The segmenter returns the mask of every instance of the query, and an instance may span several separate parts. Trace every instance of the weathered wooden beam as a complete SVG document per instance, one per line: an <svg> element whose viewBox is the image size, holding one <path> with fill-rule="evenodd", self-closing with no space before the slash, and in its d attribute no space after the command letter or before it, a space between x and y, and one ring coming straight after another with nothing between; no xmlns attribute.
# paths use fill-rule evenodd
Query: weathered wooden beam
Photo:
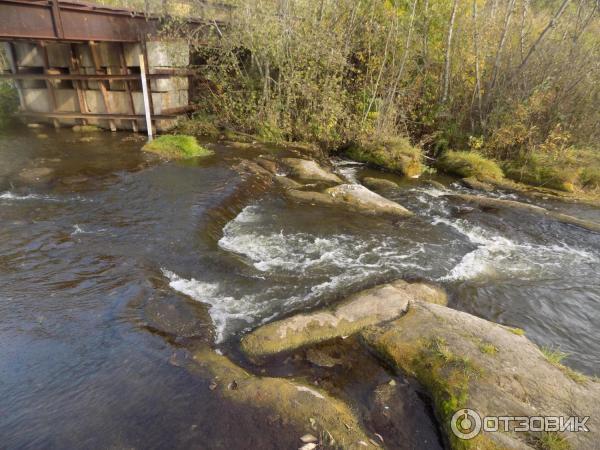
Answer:
<svg viewBox="0 0 600 450"><path fill-rule="evenodd" d="M88 108L84 93L82 87L82 82L79 80L73 80L73 86L76 92L78 100L79 109L82 114L88 112ZM75 46L74 44L70 44L69 49L70 53L70 57L69 61L71 73L79 73L80 69L79 64L79 59L77 58ZM83 124L87 124L87 119L82 119Z"/></svg>
<svg viewBox="0 0 600 450"><path fill-rule="evenodd" d="M103 113L89 113L67 112L54 112L52 113L28 111L19 112L19 115L27 117L35 117L63 119L76 119L81 118L107 120L111 119L114 120L143 120L146 116L138 114L127 114L115 113L111 114ZM178 116L174 115L157 114L153 116L153 120L169 120L174 119Z"/></svg>
<svg viewBox="0 0 600 450"><path fill-rule="evenodd" d="M50 101L51 112L57 112L57 107L56 94L54 88L54 86L48 78L45 82L47 90L49 95ZM44 41L40 41L39 44L41 50L44 70L45 74L48 74L49 70L49 59L47 50L46 45ZM53 120L54 127L59 129L60 125L58 120Z"/></svg>
<svg viewBox="0 0 600 450"><path fill-rule="evenodd" d="M90 40L89 45L94 66L96 73L105 74L105 72L101 65L100 57L97 51L97 44ZM108 89L106 80L102 80L98 82L106 112L110 115L111 111L110 104L110 99L108 95ZM115 122L112 118L108 120L110 129L114 132L117 130Z"/></svg>
<svg viewBox="0 0 600 450"><path fill-rule="evenodd" d="M73 74L51 73L38 74L36 73L0 73L0 79L38 80L86 80L91 81L104 80L111 81L128 80L130 81L139 80L139 75L133 74ZM170 78L170 75L166 74L149 74L147 78L156 79L165 79Z"/></svg>
<svg viewBox="0 0 600 450"><path fill-rule="evenodd" d="M119 58L121 70L124 74L128 74L128 69L125 56L125 51L123 43L119 43ZM135 115L135 108L130 81L125 81L125 85L129 106L130 112ZM136 120L131 120L132 129L134 132L138 132L138 126Z"/></svg>

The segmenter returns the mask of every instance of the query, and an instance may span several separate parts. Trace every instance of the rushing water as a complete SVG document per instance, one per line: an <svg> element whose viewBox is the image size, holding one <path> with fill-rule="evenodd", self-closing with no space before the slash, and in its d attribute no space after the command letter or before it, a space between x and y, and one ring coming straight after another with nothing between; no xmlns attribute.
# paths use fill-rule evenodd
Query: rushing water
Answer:
<svg viewBox="0 0 600 450"><path fill-rule="evenodd" d="M42 140L26 129L0 137L0 433L3 447L102 448L114 447L293 448L298 439L288 441L242 409L222 404L207 388L207 382L177 367L183 351L200 343L216 343L224 352L234 351L239 335L263 322L300 310L331 303L352 292L397 278L425 279L442 284L450 294L451 306L500 323L523 328L534 342L569 353L566 363L588 374L600 374L600 235L519 211L479 211L443 196L461 188L444 179L445 190L417 180L401 180L401 188L383 193L417 213L412 219L392 221L288 202L276 189L265 190L231 170L237 158L263 152L215 146L216 156L198 161L163 163L148 161L131 135L102 133L89 142L82 142L77 134L64 131ZM545 206L600 222L600 211L590 207L549 203ZM337 169L352 182L375 173L361 166L340 162ZM350 395L359 395L349 382L339 389Z"/></svg>

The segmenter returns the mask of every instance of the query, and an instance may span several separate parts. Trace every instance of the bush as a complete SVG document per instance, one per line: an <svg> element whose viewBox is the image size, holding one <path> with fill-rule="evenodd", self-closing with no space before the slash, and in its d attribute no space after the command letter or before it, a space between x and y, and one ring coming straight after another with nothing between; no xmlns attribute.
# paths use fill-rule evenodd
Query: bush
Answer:
<svg viewBox="0 0 600 450"><path fill-rule="evenodd" d="M346 151L346 155L351 159L369 164L403 174L410 177L417 177L422 173L423 169L422 159L423 157L421 149L410 144L407 138L401 137L395 137L379 141L363 142L359 142L354 144Z"/></svg>
<svg viewBox="0 0 600 450"><path fill-rule="evenodd" d="M474 177L481 181L492 180L498 180L503 178L503 172L496 162L486 158L478 153L474 152L460 151L448 151L437 161L437 167L444 172L465 178Z"/></svg>
<svg viewBox="0 0 600 450"><path fill-rule="evenodd" d="M163 135L144 145L143 150L146 151L158 154L161 156L171 159L182 159L196 157L207 156L214 153L199 144L194 137L185 135Z"/></svg>
<svg viewBox="0 0 600 450"><path fill-rule="evenodd" d="M16 91L11 84L0 81L0 128L3 128L9 125L14 119L14 114L17 110L18 106L18 97Z"/></svg>
<svg viewBox="0 0 600 450"><path fill-rule="evenodd" d="M569 165L567 160L561 159L553 159L536 153L532 153L527 156L516 160L506 162L504 166L505 172L507 177L517 181L532 185L560 190L570 192L574 191L574 186L578 176L577 170Z"/></svg>
<svg viewBox="0 0 600 450"><path fill-rule="evenodd" d="M195 114L190 118L186 118L179 123L177 127L178 132L185 135L202 136L212 138L217 138L220 133L218 128L214 123L214 118L204 114Z"/></svg>
<svg viewBox="0 0 600 450"><path fill-rule="evenodd" d="M579 180L581 185L585 188L591 190L596 190L600 189L600 167L587 167L582 170L579 176Z"/></svg>

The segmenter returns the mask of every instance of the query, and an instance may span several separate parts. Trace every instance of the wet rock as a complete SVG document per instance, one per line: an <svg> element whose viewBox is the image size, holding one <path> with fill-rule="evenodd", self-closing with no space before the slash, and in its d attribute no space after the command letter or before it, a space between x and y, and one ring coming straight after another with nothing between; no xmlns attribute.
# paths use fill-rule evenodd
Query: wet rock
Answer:
<svg viewBox="0 0 600 450"><path fill-rule="evenodd" d="M414 214L397 203L387 199L361 185L343 184L325 190L324 192L289 190L288 194L291 198L308 203L335 206L342 206L350 210L370 215L388 215L404 217L412 216Z"/></svg>
<svg viewBox="0 0 600 450"><path fill-rule="evenodd" d="M304 443L313 443L318 442L318 438L314 436L311 434L305 434L299 439Z"/></svg>
<svg viewBox="0 0 600 450"><path fill-rule="evenodd" d="M442 190L446 190L446 186L439 182L434 180L426 180L425 183L426 184L437 189Z"/></svg>
<svg viewBox="0 0 600 450"><path fill-rule="evenodd" d="M70 176L62 178L60 181L63 184L68 185L72 185L85 183L90 179L86 176L82 175L73 175L75 176Z"/></svg>
<svg viewBox="0 0 600 450"><path fill-rule="evenodd" d="M437 303L445 303L446 295L441 289L422 283L408 283L400 279L390 283L382 285L354 294L331 310L324 310L306 314L300 314L262 326L245 336L241 342L243 351L252 358L258 358L343 336L347 336L357 332L363 328L384 321L391 320L401 315L407 310L409 300L433 301Z"/></svg>
<svg viewBox="0 0 600 450"><path fill-rule="evenodd" d="M278 167L279 169L277 162L263 157L259 157L255 159L256 163L269 172L274 175L278 173Z"/></svg>
<svg viewBox="0 0 600 450"><path fill-rule="evenodd" d="M370 177L366 177L361 180L364 185L370 189L379 190L393 189L398 187L397 183L386 179L380 178Z"/></svg>
<svg viewBox="0 0 600 450"><path fill-rule="evenodd" d="M315 161L297 158L283 158L282 161L290 170L293 177L297 178L304 181L315 181L333 183L343 183L342 179L336 175L320 166Z"/></svg>
<svg viewBox="0 0 600 450"><path fill-rule="evenodd" d="M573 225L592 231L600 233L600 223L593 222L588 220L581 219L568 215L548 210L542 207L517 201L478 196L467 194L453 194L448 197L479 206L481 208L518 210L525 211L552 219L562 223Z"/></svg>
<svg viewBox="0 0 600 450"><path fill-rule="evenodd" d="M276 176L274 179L282 188L287 189L298 189L302 188L303 185L291 179L284 176Z"/></svg>
<svg viewBox="0 0 600 450"><path fill-rule="evenodd" d="M25 168L20 171L19 176L23 181L32 183L37 182L43 182L48 180L54 173L54 169L46 167L38 167L34 168Z"/></svg>
<svg viewBox="0 0 600 450"><path fill-rule="evenodd" d="M354 449L361 448L360 441L368 441L369 437L363 430L360 421L348 405L324 392L287 379L254 376L238 366L224 356L219 355L209 349L203 349L194 354L195 364L188 367L193 371L198 371L220 381L213 391L227 400L253 408L260 414L270 411L271 415L291 424L300 429L310 426L316 434L330 436L340 448ZM227 388L235 380L237 388L233 390Z"/></svg>
<svg viewBox="0 0 600 450"><path fill-rule="evenodd" d="M201 306L189 302L179 296L175 296L162 295L159 293L146 301L141 311L145 328L162 335L166 335L176 337L192 337L209 339L212 334L211 320Z"/></svg>
<svg viewBox="0 0 600 450"><path fill-rule="evenodd" d="M590 416L589 428L597 427L600 420L600 384L586 379L563 366L553 364L547 360L539 349L525 337L506 327L439 305L413 301L405 315L397 320L367 328L360 334L365 342L385 359L404 372L417 378L430 395L443 429L453 448L534 448L529 444L535 435L524 433L483 433L469 441L459 441L451 431L450 420L455 411L465 408L472 409L482 416L508 415L513 416ZM596 448L597 437L590 433L581 432L558 436L559 441L566 438L573 448L584 449ZM483 351L491 346L495 348L495 352Z"/></svg>
<svg viewBox="0 0 600 450"><path fill-rule="evenodd" d="M81 133L98 132L103 131L101 128L93 125L76 125L72 127L72 131Z"/></svg>
<svg viewBox="0 0 600 450"><path fill-rule="evenodd" d="M494 190L494 186L492 184L481 181L474 177L470 177L461 179L461 184L470 189L483 191L490 192Z"/></svg>
<svg viewBox="0 0 600 450"><path fill-rule="evenodd" d="M330 368L343 363L342 359L335 358L331 356L326 352L313 348L311 348L306 351L306 359L313 364L317 366L322 367Z"/></svg>
<svg viewBox="0 0 600 450"><path fill-rule="evenodd" d="M28 128L35 129L43 128L45 126L39 123L28 123L27 126Z"/></svg>

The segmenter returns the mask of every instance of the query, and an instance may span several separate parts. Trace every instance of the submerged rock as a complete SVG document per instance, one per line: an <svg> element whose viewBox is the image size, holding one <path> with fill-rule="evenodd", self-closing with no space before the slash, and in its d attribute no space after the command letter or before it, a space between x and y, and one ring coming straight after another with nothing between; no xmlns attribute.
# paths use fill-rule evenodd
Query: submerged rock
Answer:
<svg viewBox="0 0 600 450"><path fill-rule="evenodd" d="M19 176L23 181L30 182L40 182L47 181L54 173L54 169L46 167L37 167L35 168L26 168L20 171Z"/></svg>
<svg viewBox="0 0 600 450"><path fill-rule="evenodd" d="M351 210L362 213L372 215L389 215L405 217L411 216L414 214L397 203L387 199L361 185L347 184L343 184L325 190L324 192L320 192L289 190L288 195L293 198L302 201L324 205L337 206L343 206Z"/></svg>
<svg viewBox="0 0 600 450"><path fill-rule="evenodd" d="M244 336L241 342L243 351L252 358L258 358L298 348L309 344L313 344L334 338L353 334L370 325L393 319L401 315L407 310L409 301L414 300L431 301L437 303L445 303L446 299L445 293L441 289L422 283L408 283L402 280L398 280L391 283L382 285L354 294L331 310L324 310L306 314L300 314L265 325Z"/></svg>
<svg viewBox="0 0 600 450"><path fill-rule="evenodd" d="M200 370L215 380L211 384L212 390L228 400L256 409L257 413L271 412L297 428L313 432L324 437L324 444L346 449L354 449L365 448L361 442L369 442L369 437L364 431L358 418L347 404L323 391L287 379L255 376L236 365L229 359L208 349L203 349L194 354L194 359L197 365L189 367L193 370ZM304 442L309 443L313 440L308 433L302 436ZM235 382L236 389L227 388Z"/></svg>
<svg viewBox="0 0 600 450"><path fill-rule="evenodd" d="M563 223L574 225L592 231L600 233L600 223L593 222L588 220L580 219L569 215L551 211L542 207L517 201L478 196L467 194L453 194L448 196L465 202L478 205L480 207L496 209L504 209L521 210L547 217Z"/></svg>
<svg viewBox="0 0 600 450"><path fill-rule="evenodd" d="M562 366L550 363L538 348L525 337L508 328L447 307L417 301L411 302L407 314L397 320L368 328L361 334L366 343L387 360L406 373L417 378L432 397L436 413L453 448L542 448L531 443L544 438L538 433L482 432L473 440L460 440L452 434L450 420L455 412L468 407L482 416L590 416L589 429L597 428L600 415L600 385ZM584 449L596 448L597 437L590 433L580 432L554 436L558 442L566 438L573 448Z"/></svg>
<svg viewBox="0 0 600 450"><path fill-rule="evenodd" d="M470 177L461 179L461 184L470 189L483 191L490 192L494 190L494 186L492 184L481 181L474 177Z"/></svg>
<svg viewBox="0 0 600 450"><path fill-rule="evenodd" d="M383 178L365 177L360 181L368 188L377 190L382 189L382 190L398 188L398 184L394 182Z"/></svg>
<svg viewBox="0 0 600 450"><path fill-rule="evenodd" d="M331 183L343 183L342 179L333 173L325 169L312 160L308 160L297 158L283 158L282 161L290 170L292 176L303 181L313 181Z"/></svg>

